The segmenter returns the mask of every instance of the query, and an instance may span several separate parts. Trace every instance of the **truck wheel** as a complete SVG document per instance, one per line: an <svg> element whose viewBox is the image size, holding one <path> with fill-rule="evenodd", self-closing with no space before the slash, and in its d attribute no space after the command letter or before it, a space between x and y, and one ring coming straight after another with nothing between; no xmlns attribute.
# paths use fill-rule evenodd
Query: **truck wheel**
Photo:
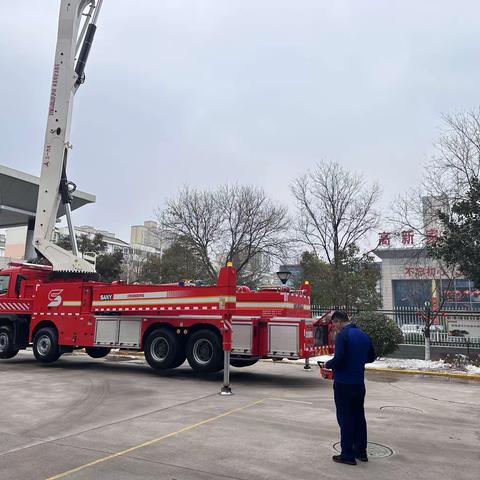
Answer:
<svg viewBox="0 0 480 480"><path fill-rule="evenodd" d="M104 347L86 347L85 350L88 355L92 358L96 359L105 357L110 353L111 349L112 348Z"/></svg>
<svg viewBox="0 0 480 480"><path fill-rule="evenodd" d="M192 334L188 339L187 344L186 353L189 364L194 371L201 372L216 372L222 370L224 358L221 339L219 335L210 330L202 330Z"/></svg>
<svg viewBox="0 0 480 480"><path fill-rule="evenodd" d="M231 359L230 361L230 365L239 368L251 366L257 363L259 359L258 358L254 359L244 358L246 359L235 358L237 359Z"/></svg>
<svg viewBox="0 0 480 480"><path fill-rule="evenodd" d="M179 343L174 333L168 329L163 328L159 328L148 335L148 336L145 342L144 351L145 358L151 367L156 370L161 370L174 368L180 364L176 364L179 360L178 354L179 348Z"/></svg>
<svg viewBox="0 0 480 480"><path fill-rule="evenodd" d="M9 359L14 357L18 354L19 350L17 349L13 349L13 338L11 330L8 326L2 326L0 329L0 359Z"/></svg>
<svg viewBox="0 0 480 480"><path fill-rule="evenodd" d="M51 363L57 360L61 355L58 343L58 336L56 330L50 327L42 328L35 334L33 340L33 352L36 359L43 363Z"/></svg>

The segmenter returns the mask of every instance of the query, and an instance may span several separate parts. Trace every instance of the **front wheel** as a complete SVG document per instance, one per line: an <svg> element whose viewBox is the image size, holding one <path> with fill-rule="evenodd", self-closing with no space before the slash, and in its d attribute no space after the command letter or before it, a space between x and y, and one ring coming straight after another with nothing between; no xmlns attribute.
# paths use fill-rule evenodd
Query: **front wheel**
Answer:
<svg viewBox="0 0 480 480"><path fill-rule="evenodd" d="M188 361L191 367L194 371L206 373L209 372L216 372L222 370L224 358L221 339L219 335L210 330L201 330L194 333L188 338L186 352Z"/></svg>
<svg viewBox="0 0 480 480"><path fill-rule="evenodd" d="M87 354L88 355L92 358L96 359L105 357L110 353L111 349L112 348L104 347L86 347L85 350Z"/></svg>
<svg viewBox="0 0 480 480"><path fill-rule="evenodd" d="M35 334L33 340L33 352L36 359L43 363L51 363L57 360L61 355L60 349L58 343L58 336L56 330L50 327L42 328Z"/></svg>
<svg viewBox="0 0 480 480"><path fill-rule="evenodd" d="M14 357L18 354L19 350L13 348L13 337L11 329L7 326L2 326L0 329L0 359L9 359Z"/></svg>

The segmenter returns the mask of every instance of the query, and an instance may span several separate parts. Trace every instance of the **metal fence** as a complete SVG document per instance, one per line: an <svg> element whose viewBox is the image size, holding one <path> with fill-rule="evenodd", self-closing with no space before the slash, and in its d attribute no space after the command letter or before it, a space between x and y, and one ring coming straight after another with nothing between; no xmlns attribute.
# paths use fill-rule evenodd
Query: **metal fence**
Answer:
<svg viewBox="0 0 480 480"><path fill-rule="evenodd" d="M480 348L480 310L459 310L443 309L439 311L428 311L424 309L403 307L390 310L381 309L377 310L363 310L353 307L324 307L312 304L312 315L316 317L321 316L333 310L343 310L354 320L357 315L382 314L393 320L403 333L403 344L418 345L423 345L425 341L424 332L426 324L429 318L432 323L430 329L431 345L470 348Z"/></svg>

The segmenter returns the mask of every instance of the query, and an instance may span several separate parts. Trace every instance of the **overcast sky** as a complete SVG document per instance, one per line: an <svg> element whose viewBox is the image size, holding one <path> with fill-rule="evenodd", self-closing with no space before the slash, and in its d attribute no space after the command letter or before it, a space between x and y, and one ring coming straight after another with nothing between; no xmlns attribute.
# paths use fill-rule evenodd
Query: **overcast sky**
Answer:
<svg viewBox="0 0 480 480"><path fill-rule="evenodd" d="M480 1L343 0L105 0L86 72L87 81L77 93L71 135L74 150L69 158L69 176L81 189L96 194L98 203L75 213L75 223L109 229L129 241L129 226L153 217L153 210L183 184L206 187L226 182L250 183L263 186L275 199L290 203L289 183L321 159L332 159L382 185L384 205L388 205L394 196L419 180L422 163L433 154L441 113L478 107L480 83ZM0 164L39 175L56 38L59 0L23 0L19 2L2 1L0 39L0 88L2 104L0 111Z"/></svg>

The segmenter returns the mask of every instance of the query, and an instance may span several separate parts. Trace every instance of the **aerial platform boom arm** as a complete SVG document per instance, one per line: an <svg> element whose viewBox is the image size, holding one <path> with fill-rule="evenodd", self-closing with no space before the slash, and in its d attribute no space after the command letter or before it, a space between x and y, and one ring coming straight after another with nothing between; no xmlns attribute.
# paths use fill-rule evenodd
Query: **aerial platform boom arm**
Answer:
<svg viewBox="0 0 480 480"><path fill-rule="evenodd" d="M34 246L37 252L51 263L54 271L94 273L92 264L78 256L76 240L70 213L70 203L76 186L67 180L67 160L68 152L71 147L69 140L74 96L78 88L84 82L84 69L96 29L96 24L102 0L61 0L57 41L49 106L38 198L34 235ZM52 242L52 238L60 202L65 205L72 247L72 252L66 251ZM86 17L82 26L82 16Z"/></svg>

